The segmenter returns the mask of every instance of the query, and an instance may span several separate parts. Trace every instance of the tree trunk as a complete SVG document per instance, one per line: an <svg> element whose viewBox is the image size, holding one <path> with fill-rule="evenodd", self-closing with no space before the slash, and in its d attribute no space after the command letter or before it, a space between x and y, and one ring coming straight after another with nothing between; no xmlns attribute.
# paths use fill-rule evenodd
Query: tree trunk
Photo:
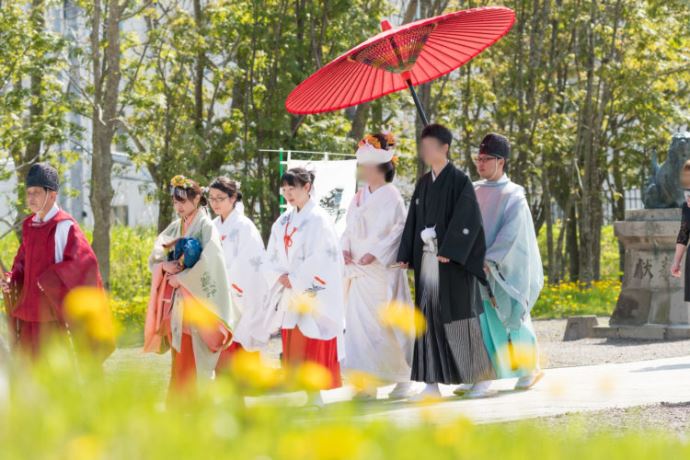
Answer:
<svg viewBox="0 0 690 460"><path fill-rule="evenodd" d="M360 104L356 107L353 119L352 119L350 132L348 133L348 137L357 141L363 138L365 132L370 110L370 103L366 103Z"/></svg>
<svg viewBox="0 0 690 460"><path fill-rule="evenodd" d="M109 288L110 260L111 205L114 192L111 181L113 162L111 148L117 122L120 76L120 23L123 7L117 0L108 0L105 17L101 0L95 0L92 16L91 48L93 72L94 102L92 124L92 153L90 201L94 217L93 248L99 261L101 273L106 288ZM103 25L104 35L102 39L100 33Z"/></svg>
<svg viewBox="0 0 690 460"><path fill-rule="evenodd" d="M196 57L194 77L194 105L195 109L194 116L194 124L197 135L203 136L203 118L204 108L203 91L205 60L206 59L204 50L202 46L198 46L199 49ZM204 29L204 15L200 0L194 0L193 5L197 33L202 36ZM201 136L199 141L203 140Z"/></svg>

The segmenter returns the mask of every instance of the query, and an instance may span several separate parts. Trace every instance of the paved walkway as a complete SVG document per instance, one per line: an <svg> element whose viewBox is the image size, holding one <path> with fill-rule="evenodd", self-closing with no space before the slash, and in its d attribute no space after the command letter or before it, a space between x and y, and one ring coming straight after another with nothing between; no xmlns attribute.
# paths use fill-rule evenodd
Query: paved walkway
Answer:
<svg viewBox="0 0 690 460"><path fill-rule="evenodd" d="M627 363L548 369L543 379L529 392L513 392L514 379L495 382L495 387L500 393L495 397L476 400L466 400L452 395L453 387L445 386L441 389L446 398L437 403L423 406L406 402L388 402L384 400L363 405L364 418L388 418L399 423L414 423L422 420L440 423L453 420L462 415L478 423L497 422L529 418L559 415L568 413L647 405L663 402L676 403L690 401L690 357L680 357ZM325 402L336 403L347 398L350 393L346 388L324 393Z"/></svg>

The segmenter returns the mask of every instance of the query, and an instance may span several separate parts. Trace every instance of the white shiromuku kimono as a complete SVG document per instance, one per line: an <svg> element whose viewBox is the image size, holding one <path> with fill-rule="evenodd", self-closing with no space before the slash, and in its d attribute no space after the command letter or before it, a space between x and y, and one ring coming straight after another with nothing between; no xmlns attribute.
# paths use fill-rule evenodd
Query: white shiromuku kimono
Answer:
<svg viewBox="0 0 690 460"><path fill-rule="evenodd" d="M252 325L243 321L245 312L253 310L261 310L268 290L267 284L261 272L262 267L265 262L265 248L258 230L252 221L244 215L241 209L237 208L223 221L218 215L213 222L220 235L233 304L239 310L240 318L234 332L233 340L241 344L245 329ZM252 316L248 316L248 322Z"/></svg>
<svg viewBox="0 0 690 460"><path fill-rule="evenodd" d="M364 371L390 382L408 382L411 374L410 366L413 343L412 339L381 325L379 317L379 310L394 300L414 309L405 270L387 268L395 261L407 214L403 200L398 190L391 184L386 184L372 193L367 185L360 189L350 204L347 215L347 225L341 241L343 249L352 253L353 263L345 266L346 314L346 368ZM377 257L370 265L358 265L357 261L367 253Z"/></svg>
<svg viewBox="0 0 690 460"><path fill-rule="evenodd" d="M283 213L273 225L266 252L267 260L262 269L269 290L261 312L252 313L252 318L246 321L252 325L239 340L242 345L251 349L259 349L267 345L271 334L283 329L293 329L298 327L302 334L310 339L323 340L337 339L339 360L344 356L343 340L344 320L343 281L343 259L335 227L326 212L310 200L299 213L295 208ZM313 311L305 312L291 304L302 295L308 299ZM284 288L277 280L284 274L288 274L293 289Z"/></svg>
<svg viewBox="0 0 690 460"><path fill-rule="evenodd" d="M506 353L508 338L514 344L520 344L534 351L534 360L526 360L538 364L536 336L531 322L530 311L537 300L544 283L543 269L531 213L522 187L512 182L505 175L496 181L479 181L475 183L475 191L482 215L487 247L485 260L489 270L489 281L497 302L497 308L485 305L485 312L480 318L484 337L498 375L503 378L521 376L535 369L515 369Z"/></svg>

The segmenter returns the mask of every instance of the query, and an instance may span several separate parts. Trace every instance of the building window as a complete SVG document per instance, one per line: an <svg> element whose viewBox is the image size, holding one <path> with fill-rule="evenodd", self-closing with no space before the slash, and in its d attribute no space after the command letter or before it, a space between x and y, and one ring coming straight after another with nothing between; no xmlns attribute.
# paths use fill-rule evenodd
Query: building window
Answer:
<svg viewBox="0 0 690 460"><path fill-rule="evenodd" d="M127 226L129 225L128 214L128 205L120 205L118 206L111 206L111 220L114 225L118 225Z"/></svg>

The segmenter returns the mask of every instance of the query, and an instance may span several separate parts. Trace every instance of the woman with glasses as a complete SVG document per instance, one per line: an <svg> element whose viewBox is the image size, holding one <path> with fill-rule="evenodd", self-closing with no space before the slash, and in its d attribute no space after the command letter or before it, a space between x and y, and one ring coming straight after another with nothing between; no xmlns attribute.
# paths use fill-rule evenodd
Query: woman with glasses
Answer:
<svg viewBox="0 0 690 460"><path fill-rule="evenodd" d="M157 238L149 262L152 273L151 296L146 317L144 352L164 353L170 348L172 353L172 368L170 386L171 391L193 390L193 384L198 380L213 380L220 355L230 342L233 328L239 318L239 312L232 305L220 237L206 210L207 201L198 183L179 174L171 180L171 197L177 217Z"/></svg>
<svg viewBox="0 0 690 460"><path fill-rule="evenodd" d="M677 238L677 242L675 254L671 269L671 275L680 279L682 272L681 265L682 257L686 254L690 237L690 159L684 163L681 174L681 183L684 189L684 196L685 200L682 206L682 215L680 229ZM686 256L685 261L684 298L686 302L690 301L690 257Z"/></svg>
<svg viewBox="0 0 690 460"><path fill-rule="evenodd" d="M242 198L239 183L226 177L218 177L210 185L208 189L208 200L211 207L216 216L213 222L220 236L233 304L240 314L253 309L260 308L267 290L267 285L260 271L265 259L265 249L260 233L252 221L243 213ZM242 348L239 342L242 328L240 321L234 332L233 343L221 356L219 363L219 369L226 367L232 353ZM246 347L251 348L252 343L248 343Z"/></svg>

